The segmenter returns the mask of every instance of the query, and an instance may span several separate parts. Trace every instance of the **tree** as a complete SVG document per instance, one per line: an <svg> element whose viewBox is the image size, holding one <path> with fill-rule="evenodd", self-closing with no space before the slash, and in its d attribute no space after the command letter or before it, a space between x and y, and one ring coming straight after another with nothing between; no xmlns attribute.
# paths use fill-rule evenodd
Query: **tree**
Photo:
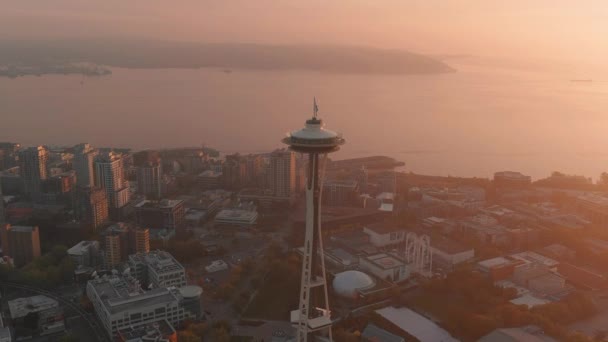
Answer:
<svg viewBox="0 0 608 342"><path fill-rule="evenodd" d="M208 328L207 324L203 322L199 323L194 323L189 325L187 330L191 332L194 335L199 337L203 337L207 332Z"/></svg>
<svg viewBox="0 0 608 342"><path fill-rule="evenodd" d="M181 342L200 342L202 341L201 337L195 336L191 331L185 330L183 330L178 332L178 341Z"/></svg>
<svg viewBox="0 0 608 342"><path fill-rule="evenodd" d="M68 333L64 335L59 339L59 342L76 342L80 341L80 339L72 334L70 333Z"/></svg>
<svg viewBox="0 0 608 342"><path fill-rule="evenodd" d="M219 327L214 329L213 336L213 341L220 342L230 342L231 337L229 331L224 328L226 327Z"/></svg>
<svg viewBox="0 0 608 342"><path fill-rule="evenodd" d="M357 333L352 333L342 328L338 328L333 330L333 338L335 341L346 342L356 342L360 341L360 335L359 337Z"/></svg>
<svg viewBox="0 0 608 342"><path fill-rule="evenodd" d="M226 320L220 320L216 322L212 326L214 330L222 329L228 332L228 333L230 332L232 327L230 322Z"/></svg>

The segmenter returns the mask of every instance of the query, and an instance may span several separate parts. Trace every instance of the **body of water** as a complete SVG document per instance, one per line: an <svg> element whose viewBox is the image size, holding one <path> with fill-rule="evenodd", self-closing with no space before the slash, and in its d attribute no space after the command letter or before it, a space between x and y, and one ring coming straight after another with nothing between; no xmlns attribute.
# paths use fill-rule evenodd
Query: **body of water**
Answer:
<svg viewBox="0 0 608 342"><path fill-rule="evenodd" d="M312 111L312 97L317 96L321 115L330 129L342 131L348 142L335 158L342 158L381 154L390 155L406 163L406 170L424 174L487 177L497 170L518 170L539 179L556 170L597 178L602 171L608 171L608 83L597 80L590 82L571 82L577 75L561 75L472 66L455 65L459 72L439 75L343 75L293 71L234 71L229 73L213 69L186 70L114 69L111 76L92 78L77 76L24 77L16 79L0 78L0 140L19 142L25 145L44 144L72 144L87 141L97 146L148 148L207 145L225 152L263 152L281 146L280 141L286 131L300 127Z"/></svg>

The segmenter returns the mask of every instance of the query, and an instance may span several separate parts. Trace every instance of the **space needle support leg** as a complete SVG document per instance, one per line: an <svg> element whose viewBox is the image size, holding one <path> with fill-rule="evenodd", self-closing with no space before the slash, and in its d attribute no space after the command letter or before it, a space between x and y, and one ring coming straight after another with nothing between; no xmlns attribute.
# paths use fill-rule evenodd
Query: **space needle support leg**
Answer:
<svg viewBox="0 0 608 342"><path fill-rule="evenodd" d="M327 283L325 263L324 254L323 237L321 227L321 222L320 211L319 216L316 218L317 222L317 230L319 246L318 252L319 254L321 269L321 275L325 281L323 286L324 296L324 308L327 315L330 315L330 311L328 293L328 288ZM323 154L319 167L321 171L318 183L319 183L318 201L321 202L322 196L322 186L324 179L327 154ZM330 342L333 341L332 334L332 330L331 325L328 330L328 337Z"/></svg>
<svg viewBox="0 0 608 342"><path fill-rule="evenodd" d="M299 303L299 316L297 338L297 342L306 342L308 337L308 320L310 316L311 293L310 286L313 275L313 266L315 259L315 248L314 239L316 210L315 205L315 195L317 175L317 170L316 159L313 154L309 154L309 163L307 173L306 196L306 216L305 221L304 244L301 278L301 283Z"/></svg>

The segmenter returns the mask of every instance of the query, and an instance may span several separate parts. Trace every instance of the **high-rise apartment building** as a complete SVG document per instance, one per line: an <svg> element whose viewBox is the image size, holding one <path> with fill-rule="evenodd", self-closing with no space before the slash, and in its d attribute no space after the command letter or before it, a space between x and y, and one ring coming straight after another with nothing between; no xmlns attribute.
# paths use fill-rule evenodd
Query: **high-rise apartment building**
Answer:
<svg viewBox="0 0 608 342"><path fill-rule="evenodd" d="M95 231L101 227L108 219L109 215L107 198L105 190L99 187L80 187L76 190L74 198L75 200L73 205L75 218L83 224Z"/></svg>
<svg viewBox="0 0 608 342"><path fill-rule="evenodd" d="M146 197L158 199L162 197L163 191L162 164L159 152L155 151L142 151L133 155L133 160L136 167L137 191Z"/></svg>
<svg viewBox="0 0 608 342"><path fill-rule="evenodd" d="M130 195L128 183L124 177L124 172L123 159L121 154L113 152L109 152L107 153L99 154L95 161L95 185L105 189L108 202L108 206L111 216L115 217L120 210L122 208L127 205L130 199Z"/></svg>
<svg viewBox="0 0 608 342"><path fill-rule="evenodd" d="M63 205L68 205L72 201L76 182L76 176L75 171L72 170L50 176L45 180L41 182L41 199L46 203L58 204Z"/></svg>
<svg viewBox="0 0 608 342"><path fill-rule="evenodd" d="M150 252L150 233L148 228L137 227L132 229L129 231L130 241L130 250L131 254L146 253Z"/></svg>
<svg viewBox="0 0 608 342"><path fill-rule="evenodd" d="M138 192L146 197L160 199L163 193L162 180L163 182L162 164L160 158L149 159L139 163L137 159L135 161L137 180L137 192Z"/></svg>
<svg viewBox="0 0 608 342"><path fill-rule="evenodd" d="M7 225L1 229L2 247L3 253L13 258L14 266L19 267L24 266L30 262L35 258L41 256L40 244L40 240L38 227L26 226L13 226Z"/></svg>
<svg viewBox="0 0 608 342"><path fill-rule="evenodd" d="M158 199L162 197L162 167L159 161L159 163L150 164L137 167L136 171L137 183L137 187L138 193L142 194L149 198L154 198Z"/></svg>
<svg viewBox="0 0 608 342"><path fill-rule="evenodd" d="M246 181L244 185L251 186L262 187L264 183L264 178L263 180L264 172L264 158L260 155L249 155L245 157L246 169Z"/></svg>
<svg viewBox="0 0 608 342"><path fill-rule="evenodd" d="M110 234L105 236L105 246L104 250L105 264L107 268L112 268L120 264L124 258L121 247L123 242L120 235L116 234Z"/></svg>
<svg viewBox="0 0 608 342"><path fill-rule="evenodd" d="M112 268L127 260L129 255L139 253L146 253L150 252L150 230L146 228L132 226L121 222L110 226L101 233L102 237L101 241L102 243L101 249L104 251L105 267Z"/></svg>
<svg viewBox="0 0 608 342"><path fill-rule="evenodd" d="M95 179L94 174L95 170L94 165L95 158L98 153L94 148L87 143L82 143L74 147L74 156L72 162L73 169L76 171L77 181L77 185L85 187L86 186L95 186Z"/></svg>
<svg viewBox="0 0 608 342"><path fill-rule="evenodd" d="M49 173L48 170L48 163L49 153L45 146L40 146L36 147L32 147L19 151L19 159L20 171L24 184L24 193L35 200L39 200L41 192L41 182L47 179Z"/></svg>
<svg viewBox="0 0 608 342"><path fill-rule="evenodd" d="M102 233L102 249L104 253L105 266L110 269L115 267L127 259L129 252L129 227L123 223L118 223L110 226L104 231Z"/></svg>
<svg viewBox="0 0 608 342"><path fill-rule="evenodd" d="M18 162L18 153L20 148L20 144L7 142L0 142L0 170L11 168L18 165L17 160Z"/></svg>
<svg viewBox="0 0 608 342"><path fill-rule="evenodd" d="M184 201L180 200L172 200L164 199L160 201L155 201L145 200L135 205L135 216L137 225L155 230L160 230L175 231L183 226L185 213Z"/></svg>
<svg viewBox="0 0 608 342"><path fill-rule="evenodd" d="M240 156L237 152L237 154L228 155L225 160L222 166L222 174L224 186L229 189L237 189L247 183L247 163L244 157Z"/></svg>
<svg viewBox="0 0 608 342"><path fill-rule="evenodd" d="M271 154L269 172L269 182L270 188L274 196L285 198L292 198L295 196L296 184L296 161L294 152L284 149L275 151Z"/></svg>

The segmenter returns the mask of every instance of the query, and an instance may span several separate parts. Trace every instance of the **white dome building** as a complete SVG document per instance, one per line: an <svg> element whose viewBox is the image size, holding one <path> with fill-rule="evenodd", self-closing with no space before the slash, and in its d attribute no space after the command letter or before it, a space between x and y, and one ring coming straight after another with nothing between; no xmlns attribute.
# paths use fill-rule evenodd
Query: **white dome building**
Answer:
<svg viewBox="0 0 608 342"><path fill-rule="evenodd" d="M334 292L338 295L342 297L349 298L353 298L353 299L358 297L358 291L363 290L370 289L376 286L376 282L368 275L362 272L353 270L342 272L336 275L333 281L333 286Z"/></svg>

